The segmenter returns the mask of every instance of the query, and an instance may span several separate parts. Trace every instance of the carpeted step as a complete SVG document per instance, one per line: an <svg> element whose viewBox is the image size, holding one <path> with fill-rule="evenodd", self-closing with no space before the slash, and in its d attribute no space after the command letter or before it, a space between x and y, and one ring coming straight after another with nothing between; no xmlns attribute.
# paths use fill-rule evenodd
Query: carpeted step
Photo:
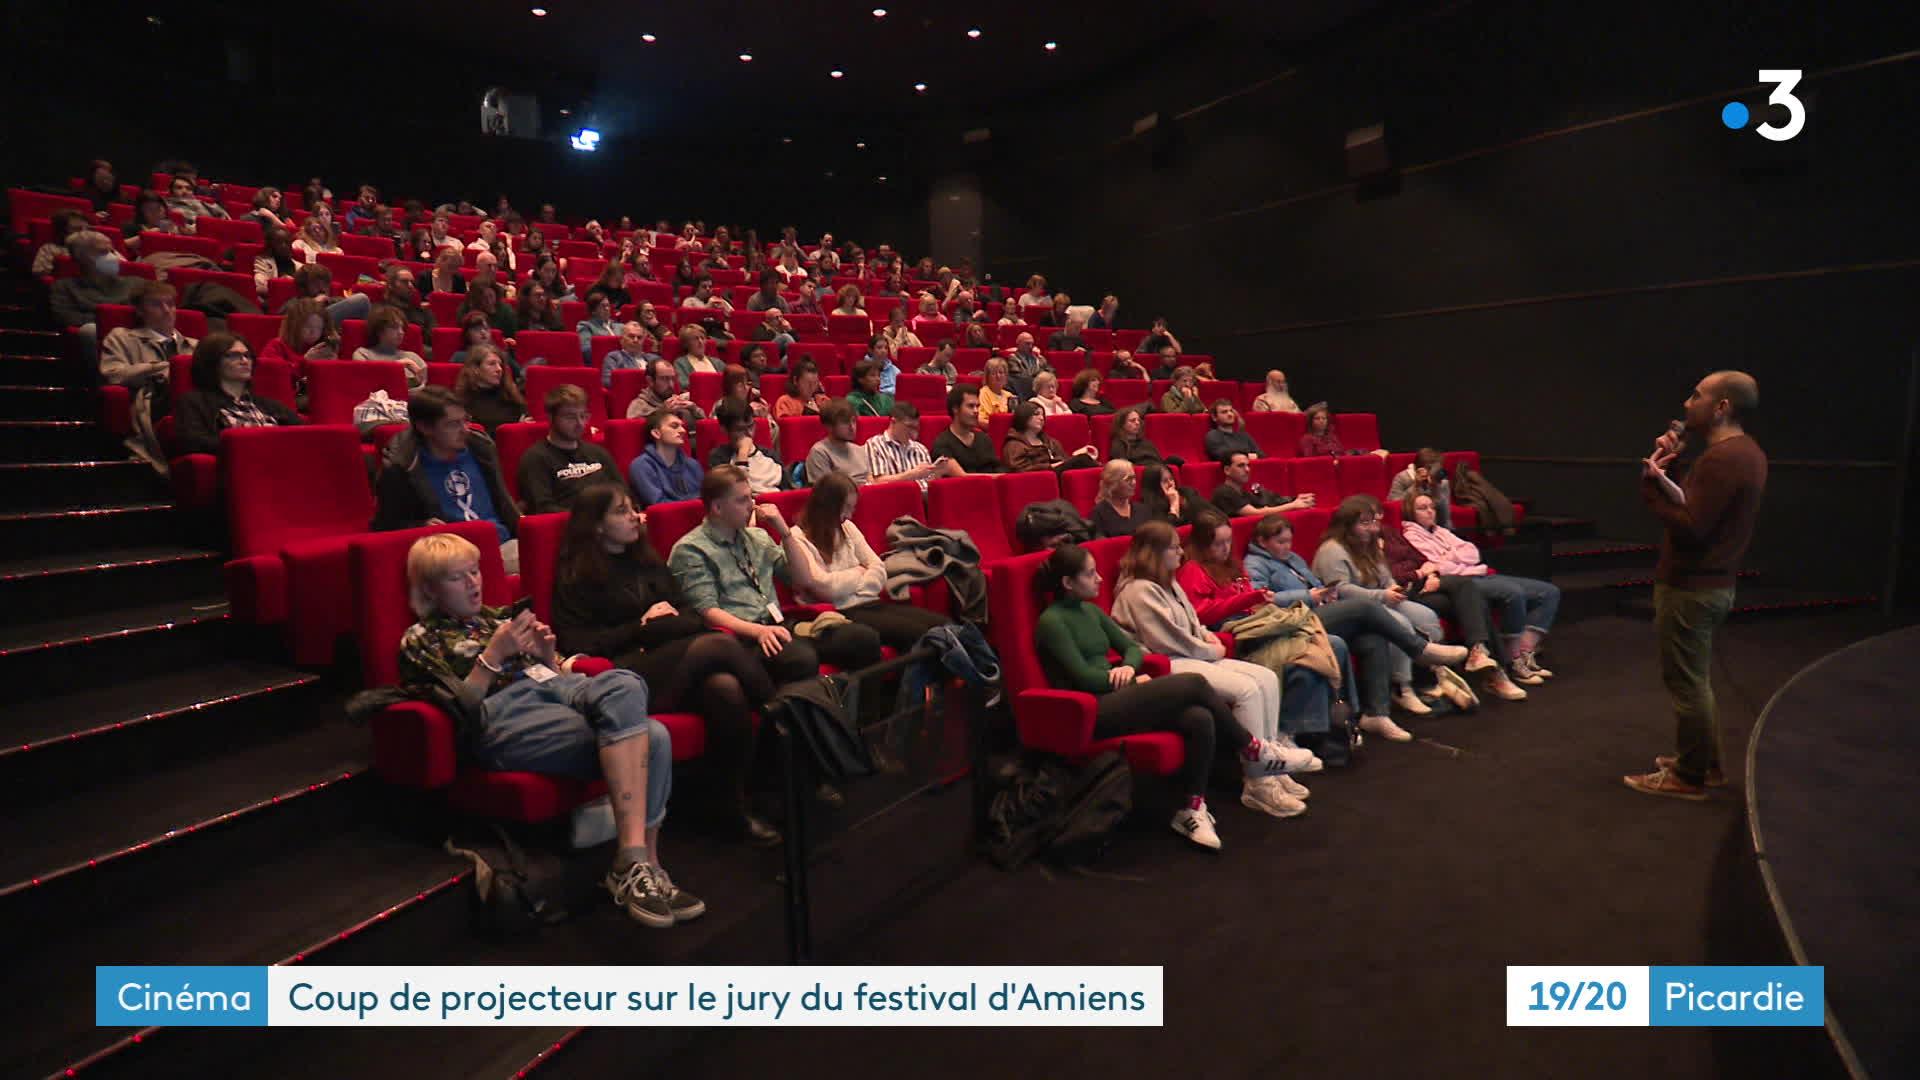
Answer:
<svg viewBox="0 0 1920 1080"><path fill-rule="evenodd" d="M218 592L223 588L223 557L215 552L174 545L145 544L137 546L74 552L61 551L0 561L0 610L25 612L46 611L80 612L107 611L126 606L160 603Z"/></svg>
<svg viewBox="0 0 1920 1080"><path fill-rule="evenodd" d="M106 458L126 453L123 440L109 433L94 419L17 419L0 419L0 461L19 463L47 461L52 462Z"/></svg>
<svg viewBox="0 0 1920 1080"><path fill-rule="evenodd" d="M0 419L57 420L95 420L100 412L93 394L85 388L54 384L0 383Z"/></svg>
<svg viewBox="0 0 1920 1080"><path fill-rule="evenodd" d="M58 462L0 463L0 487L8 492L6 509L11 511L96 506L169 497L168 485L149 465L129 458L123 448L116 455Z"/></svg>
<svg viewBox="0 0 1920 1080"><path fill-rule="evenodd" d="M1657 561L1659 549L1657 544L1636 540L1586 537L1554 540L1551 549L1554 577L1588 571L1624 568L1641 568L1650 572Z"/></svg>
<svg viewBox="0 0 1920 1080"><path fill-rule="evenodd" d="M20 612L21 617L0 625L0 682L12 687L73 687L104 678L131 679L233 655L233 642L224 631L228 616L224 594L208 593L180 600L98 612Z"/></svg>
<svg viewBox="0 0 1920 1080"><path fill-rule="evenodd" d="M159 499L147 499L93 507L19 511L0 513L0 559L17 559L44 552L130 547L142 544L164 544L177 541L184 530L172 503Z"/></svg>
<svg viewBox="0 0 1920 1080"><path fill-rule="evenodd" d="M1784 585L1750 584L1744 581L1736 586L1734 603L1728 617L1740 619L1788 614L1805 615L1871 608L1878 604L1878 597L1871 594L1843 593ZM1654 615L1651 588L1626 595L1619 608L1623 613L1650 619Z"/></svg>

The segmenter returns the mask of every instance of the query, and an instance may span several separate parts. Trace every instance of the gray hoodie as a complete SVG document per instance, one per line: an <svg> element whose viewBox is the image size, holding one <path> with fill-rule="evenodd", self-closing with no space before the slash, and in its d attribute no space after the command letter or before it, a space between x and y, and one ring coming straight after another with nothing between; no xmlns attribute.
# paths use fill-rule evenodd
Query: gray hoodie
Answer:
<svg viewBox="0 0 1920 1080"><path fill-rule="evenodd" d="M1112 605L1112 617L1150 652L1163 654L1173 659L1218 660L1225 656L1224 647L1207 641L1206 630L1188 597L1177 587L1168 589L1146 579L1125 579L1116 590Z"/></svg>

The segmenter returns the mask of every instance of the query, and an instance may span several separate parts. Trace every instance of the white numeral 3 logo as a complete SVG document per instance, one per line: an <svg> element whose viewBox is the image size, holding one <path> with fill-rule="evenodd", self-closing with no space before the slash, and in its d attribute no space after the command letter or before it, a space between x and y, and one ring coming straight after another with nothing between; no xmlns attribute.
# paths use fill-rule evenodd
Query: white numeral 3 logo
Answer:
<svg viewBox="0 0 1920 1080"><path fill-rule="evenodd" d="M1788 122L1783 126L1775 126L1770 123L1760 125L1755 129L1758 134L1772 141L1780 142L1792 139L1803 129L1806 119L1806 110L1803 102L1792 93L1802 77L1801 69L1761 69L1757 75L1760 82L1777 84L1767 100L1768 104L1784 106L1789 112Z"/></svg>

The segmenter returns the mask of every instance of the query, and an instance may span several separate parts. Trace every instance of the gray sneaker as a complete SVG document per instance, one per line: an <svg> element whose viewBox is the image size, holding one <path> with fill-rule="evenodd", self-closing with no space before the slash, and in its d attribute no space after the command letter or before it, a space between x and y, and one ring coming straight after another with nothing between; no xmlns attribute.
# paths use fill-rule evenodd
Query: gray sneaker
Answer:
<svg viewBox="0 0 1920 1080"><path fill-rule="evenodd" d="M631 918L644 925L654 928L666 928L674 925L675 917L668 900L668 891L661 886L662 873L646 862L635 862L624 870L610 870L604 881L616 904L624 907Z"/></svg>
<svg viewBox="0 0 1920 1080"><path fill-rule="evenodd" d="M655 872L655 877L666 896L666 902L675 922L686 922L698 918L706 913L707 907L704 901L674 884L665 868L657 868Z"/></svg>

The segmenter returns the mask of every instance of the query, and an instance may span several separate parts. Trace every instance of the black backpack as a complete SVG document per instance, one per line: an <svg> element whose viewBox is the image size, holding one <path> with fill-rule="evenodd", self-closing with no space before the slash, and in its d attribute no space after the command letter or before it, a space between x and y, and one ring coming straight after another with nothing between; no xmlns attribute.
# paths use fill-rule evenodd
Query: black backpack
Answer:
<svg viewBox="0 0 1920 1080"><path fill-rule="evenodd" d="M1052 756L1024 758L1004 768L988 809L986 848L989 858L1002 869L1015 870L1043 851L1051 862L1066 866L1086 865L1098 859L1108 847L1113 829L1131 811L1132 775L1123 755L1109 750L1076 767Z"/></svg>
<svg viewBox="0 0 1920 1080"><path fill-rule="evenodd" d="M476 935L495 940L522 938L569 917L563 898L563 870L556 859L545 857L529 860L519 844L497 823L488 823L488 831L463 837L448 837L445 850L472 863L474 888L469 894L469 912Z"/></svg>

